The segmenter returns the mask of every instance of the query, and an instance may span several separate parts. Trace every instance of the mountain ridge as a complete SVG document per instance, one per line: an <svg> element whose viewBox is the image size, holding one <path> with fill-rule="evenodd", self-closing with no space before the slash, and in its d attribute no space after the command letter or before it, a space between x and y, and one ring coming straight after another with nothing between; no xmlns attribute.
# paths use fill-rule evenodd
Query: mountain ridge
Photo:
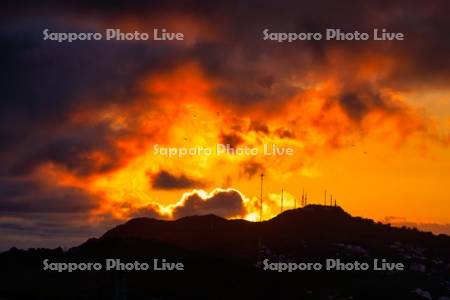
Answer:
<svg viewBox="0 0 450 300"><path fill-rule="evenodd" d="M199 250L222 255L230 255L249 258L256 257L262 243L283 252L298 252L304 243L311 244L316 247L341 243L358 244L368 247L387 247L394 242L409 243L418 243L428 247L435 247L444 245L450 249L450 237L443 235L435 235L429 232L423 232L410 228L398 228L368 219L351 216L340 207L316 205L310 205L303 208L287 210L272 218L261 222L252 222L240 219L233 219L229 220L213 215L190 216L174 220L161 220L150 218L140 218L132 219L107 231L98 239L103 240L114 238L133 238L155 240L191 250Z"/></svg>
<svg viewBox="0 0 450 300"><path fill-rule="evenodd" d="M388 299L420 299L415 291L424 289L434 295L450 295L450 285L448 278L450 267L450 237L406 228L396 228L367 219L352 216L339 207L312 205L303 208L288 210L269 220L261 222L252 222L240 219L228 220L214 215L190 216L175 220L161 220L150 218L135 218L113 228L98 238L92 238L78 246L65 251L61 249L35 249L23 250L13 249L0 254L0 283L0 297L7 299L225 299L241 298L252 299L359 299L363 300ZM108 271L63 273L42 271L42 260L47 259L58 262L100 262L113 258L128 262L158 259L183 263L187 271L177 273ZM263 270L263 260L278 263L323 262L330 258L349 263L354 261L372 263L374 259L386 259L391 262L402 263L407 267L403 272L309 271L290 273ZM123 297L118 297L118 290Z"/></svg>

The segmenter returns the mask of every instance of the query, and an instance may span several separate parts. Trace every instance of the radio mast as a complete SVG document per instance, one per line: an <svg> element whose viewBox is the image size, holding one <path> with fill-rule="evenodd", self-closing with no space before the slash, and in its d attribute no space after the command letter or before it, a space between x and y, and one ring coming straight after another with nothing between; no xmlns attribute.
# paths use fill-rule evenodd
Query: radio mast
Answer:
<svg viewBox="0 0 450 300"><path fill-rule="evenodd" d="M295 196L294 199L294 209L296 209L297 201Z"/></svg>
<svg viewBox="0 0 450 300"><path fill-rule="evenodd" d="M280 208L280 213L284 212L283 211L283 189L282 187L281 196L281 201L280 199L281 203Z"/></svg>
<svg viewBox="0 0 450 300"><path fill-rule="evenodd" d="M260 175L261 180L260 183L260 223L262 220L263 204L263 179L264 175L262 172Z"/></svg>
<svg viewBox="0 0 450 300"><path fill-rule="evenodd" d="M302 205L303 207L306 206L305 201L305 197L304 188L302 188Z"/></svg>

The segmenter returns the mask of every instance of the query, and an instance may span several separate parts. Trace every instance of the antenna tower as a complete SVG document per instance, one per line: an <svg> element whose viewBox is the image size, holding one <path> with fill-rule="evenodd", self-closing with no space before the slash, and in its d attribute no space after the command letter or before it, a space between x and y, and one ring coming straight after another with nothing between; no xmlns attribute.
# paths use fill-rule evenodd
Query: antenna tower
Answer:
<svg viewBox="0 0 450 300"><path fill-rule="evenodd" d="M262 172L260 175L261 180L260 183L260 223L262 220L263 204L263 179L264 175Z"/></svg>

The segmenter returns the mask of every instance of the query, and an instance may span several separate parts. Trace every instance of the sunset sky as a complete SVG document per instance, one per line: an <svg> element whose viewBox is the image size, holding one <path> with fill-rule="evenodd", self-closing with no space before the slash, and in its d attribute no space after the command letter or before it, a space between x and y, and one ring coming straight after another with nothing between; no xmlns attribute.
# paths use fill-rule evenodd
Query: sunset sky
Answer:
<svg viewBox="0 0 450 300"><path fill-rule="evenodd" d="M450 233L450 38L449 2L434 1L351 1L344 3L326 0L302 5L299 1L286 1L282 4L266 1L187 1L169 4L164 1L102 3L38 1L31 5L18 3L2 8L1 46L0 163L0 248L42 246L73 245L131 218L144 216L171 219L189 215L213 213L225 217L259 221L260 174L264 173L263 218L268 219L280 212L280 193L284 189L284 208L293 208L295 198L299 206L303 189L308 196L308 203L323 203L325 190L349 213L385 222L416 224L424 229ZM274 32L322 32L327 28L367 32L379 27L406 34L405 41L298 41L291 43L264 41L262 31L267 28ZM42 31L47 28L54 32L104 32L105 28L119 28L123 31L153 32L154 27L184 33L185 41L76 41L68 44L42 40ZM197 155L171 158L153 153L156 144L161 147L214 148L218 144L262 149L264 144L294 148L293 156Z"/></svg>

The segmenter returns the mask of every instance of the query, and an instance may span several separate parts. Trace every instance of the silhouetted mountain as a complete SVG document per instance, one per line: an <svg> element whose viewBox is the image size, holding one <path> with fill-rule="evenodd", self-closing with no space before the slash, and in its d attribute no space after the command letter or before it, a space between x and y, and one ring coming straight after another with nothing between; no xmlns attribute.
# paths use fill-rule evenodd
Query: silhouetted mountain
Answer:
<svg viewBox="0 0 450 300"><path fill-rule="evenodd" d="M419 244L423 246L435 248L438 253L442 249L450 249L450 239L446 236L438 236L413 229L392 227L386 224L376 223L372 220L351 216L339 207L315 205L310 205L306 207L286 211L270 220L262 222L251 222L243 220L228 220L212 215L186 217L175 221L167 221L144 218L133 219L106 232L100 239L105 240L112 238L132 238L156 240L191 250L197 250L240 257L255 258L258 250L262 243L272 249L277 249L282 252L289 252L297 250L307 244L311 244L317 247L338 243L357 244L363 246L380 248L388 246L395 242Z"/></svg>
<svg viewBox="0 0 450 300"><path fill-rule="evenodd" d="M102 237L91 239L79 246L66 251L59 249L38 249L22 250L14 249L0 254L1 269L0 274L0 298L11 299L234 299L365 299L422 299L430 293L433 297L448 296L450 292L450 236L439 236L406 228L396 228L370 220L351 216L339 207L310 205L304 208L286 211L272 219L262 222L250 222L242 220L228 220L212 215L186 217L173 221L168 221L145 218L133 219L106 232ZM76 271L71 273L43 270L43 259L53 262L104 262L106 258L120 259L124 262L145 261L150 262L156 259L184 263L184 271ZM264 270L264 259L274 263L324 262L328 259L338 259L346 263L357 261L372 264L375 259L404 264L406 269L402 271L307 271L281 272Z"/></svg>

